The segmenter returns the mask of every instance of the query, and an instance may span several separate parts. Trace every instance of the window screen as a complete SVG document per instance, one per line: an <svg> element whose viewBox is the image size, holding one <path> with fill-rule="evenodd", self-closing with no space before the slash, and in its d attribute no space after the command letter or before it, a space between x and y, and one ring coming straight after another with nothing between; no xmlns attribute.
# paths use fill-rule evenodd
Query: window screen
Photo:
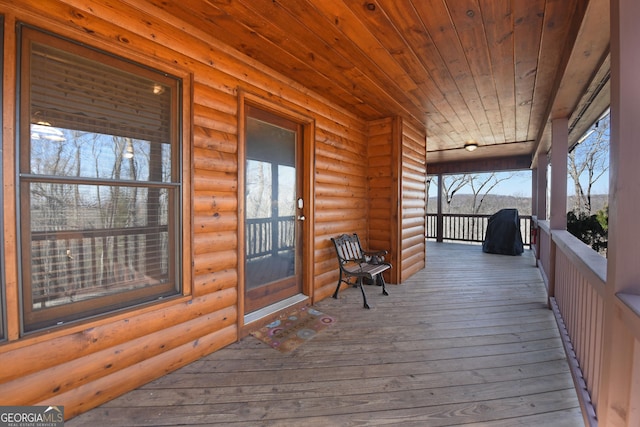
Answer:
<svg viewBox="0 0 640 427"><path fill-rule="evenodd" d="M31 331L179 294L179 211L180 189L178 127L180 81L159 71L23 26L20 30L20 212L22 296L24 331Z"/></svg>

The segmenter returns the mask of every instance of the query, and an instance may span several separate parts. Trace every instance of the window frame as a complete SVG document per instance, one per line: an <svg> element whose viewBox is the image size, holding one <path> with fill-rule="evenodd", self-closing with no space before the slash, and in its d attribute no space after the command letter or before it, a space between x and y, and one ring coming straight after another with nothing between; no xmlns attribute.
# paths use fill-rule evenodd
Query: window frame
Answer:
<svg viewBox="0 0 640 427"><path fill-rule="evenodd" d="M185 288L182 278L183 237L182 222L183 214L182 209L184 174L182 170L183 158L182 136L183 116L183 79L171 74L88 45L21 23L18 28L17 88L16 101L18 106L16 152L17 208L18 252L21 310L21 334L29 333L73 322L85 320L117 311L139 307L170 298L182 296ZM28 77L31 60L30 41L39 43L118 70L127 72L139 77L152 77L167 84L171 90L169 119L171 180L167 181L119 180L105 178L73 177L58 175L35 175L29 168L31 153L31 84ZM33 182L92 186L135 187L148 190L156 188L167 192L167 221L166 230L168 234L167 255L168 280L164 283L109 294L51 307L33 309L33 302L31 249L32 235L30 213L30 196L29 185ZM93 229L95 235L103 235L116 228Z"/></svg>

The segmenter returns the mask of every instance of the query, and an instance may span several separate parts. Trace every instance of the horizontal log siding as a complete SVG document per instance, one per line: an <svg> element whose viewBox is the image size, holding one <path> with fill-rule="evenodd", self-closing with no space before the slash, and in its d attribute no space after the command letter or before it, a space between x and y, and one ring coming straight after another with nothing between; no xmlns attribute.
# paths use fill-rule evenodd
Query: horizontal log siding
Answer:
<svg viewBox="0 0 640 427"><path fill-rule="evenodd" d="M394 198L393 175L392 166L394 158L398 158L394 154L394 119L388 118L368 123L368 154L369 196L370 206L368 227L369 231L369 240L367 244L367 249L376 250L390 250L387 260L391 262L394 269L398 269L396 254L393 250L394 234L394 225L395 217L393 200L398 200ZM395 270L384 272L385 279L391 283L397 283Z"/></svg>
<svg viewBox="0 0 640 427"><path fill-rule="evenodd" d="M146 3L132 7L122 3L81 0L46 1L46 15L41 0L25 0L18 6L0 2L0 11L10 32L16 21L22 21L144 63L166 64L192 75L192 117L185 117L186 125L192 132L192 169L183 172L193 176L192 201L194 218L185 218L185 227L192 227L192 251L184 254L185 266L193 265L192 295L84 324L55 330L50 334L11 340L0 345L0 365L12 367L0 372L0 392L5 404L27 405L40 404L64 405L67 418L76 415L235 341L238 337L237 321L238 317L238 205L237 95L239 87L315 119L315 200L313 297L317 300L329 295L337 280L337 264L329 238L342 233L355 232L368 239L367 221L366 136L365 123L349 113L329 104L319 96L231 50L197 28ZM17 286L15 235L7 234L6 269L8 286ZM16 59L6 59L9 44L5 44L5 66ZM7 320L16 330L17 316ZM5 214L5 221L15 221L15 217ZM14 125L14 119L5 121L5 127ZM14 289L8 295L17 295Z"/></svg>
<svg viewBox="0 0 640 427"><path fill-rule="evenodd" d="M392 283L398 283L407 279L425 266L426 177L426 134L399 118L389 118L369 123L369 145L368 150L370 211L369 216L369 244L372 249L391 249L389 259L395 267L386 278Z"/></svg>
<svg viewBox="0 0 640 427"><path fill-rule="evenodd" d="M316 122L315 171L315 209L314 238L315 242L314 285L314 302L331 295L335 289L338 278L338 265L335 250L329 239L343 233L358 233L363 239L367 239L367 194L366 165L362 163L366 152L366 137L364 123L344 116L341 121L332 121L320 116Z"/></svg>
<svg viewBox="0 0 640 427"><path fill-rule="evenodd" d="M401 174L402 189L401 208L402 212L401 219L401 264L400 278L402 282L425 267L425 259L426 203L427 199L426 174L426 134L420 130L403 121L402 132L402 161Z"/></svg>

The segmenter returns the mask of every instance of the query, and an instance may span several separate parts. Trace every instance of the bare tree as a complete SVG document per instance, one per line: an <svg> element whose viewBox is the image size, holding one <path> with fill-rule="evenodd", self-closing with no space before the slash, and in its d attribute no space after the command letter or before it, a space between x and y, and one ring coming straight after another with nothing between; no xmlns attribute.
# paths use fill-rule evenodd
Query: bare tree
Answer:
<svg viewBox="0 0 640 427"><path fill-rule="evenodd" d="M450 175L442 176L443 183L442 187L443 193L444 198L447 205L447 212L451 213L451 204L453 200L454 195L463 188L469 183L470 176L466 174L460 175Z"/></svg>
<svg viewBox="0 0 640 427"><path fill-rule="evenodd" d="M271 216L272 210L272 183L271 166L269 163L258 161L250 161L250 165L248 165L247 181L246 184L247 189L246 212L247 218L267 218Z"/></svg>
<svg viewBox="0 0 640 427"><path fill-rule="evenodd" d="M469 176L469 184L472 190L473 196L473 213L476 214L480 213L481 207L487 196L500 182L508 180L512 178L514 174L505 175L499 178L497 174L494 172L490 174L474 175Z"/></svg>
<svg viewBox="0 0 640 427"><path fill-rule="evenodd" d="M426 200L426 204L425 208L427 213L432 212L428 209L430 209L429 205L430 197L429 198L431 185L432 185L436 188L436 192L437 194L438 184L438 176L436 175L427 175L426 180L426 192L427 196ZM437 200L436 198L435 208L431 208L433 211L437 210Z"/></svg>
<svg viewBox="0 0 640 427"><path fill-rule="evenodd" d="M595 183L608 169L608 155L610 122L608 112L591 128L586 137L582 138L569 154L568 159L568 172L573 181L576 196L573 210L577 212L583 212L590 215L592 207L591 204L592 188ZM586 173L586 180L579 181Z"/></svg>

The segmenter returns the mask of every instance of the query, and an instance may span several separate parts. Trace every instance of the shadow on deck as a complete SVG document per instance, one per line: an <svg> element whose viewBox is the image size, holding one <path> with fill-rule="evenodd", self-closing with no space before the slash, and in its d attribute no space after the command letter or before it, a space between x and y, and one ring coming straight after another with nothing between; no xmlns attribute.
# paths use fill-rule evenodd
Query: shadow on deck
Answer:
<svg viewBox="0 0 640 427"><path fill-rule="evenodd" d="M366 290L372 309L364 311L359 290L352 288L341 291L339 300L327 299L315 305L318 309L336 318L338 322L290 354L282 354L250 336L230 346L67 422L66 426L237 425L331 426L364 425L440 426L584 426L563 348L552 312L546 308L545 290L530 250L520 257L484 254L479 246L429 242L427 248L427 267L402 285L389 287L390 297L381 296L379 287L367 286Z"/></svg>

